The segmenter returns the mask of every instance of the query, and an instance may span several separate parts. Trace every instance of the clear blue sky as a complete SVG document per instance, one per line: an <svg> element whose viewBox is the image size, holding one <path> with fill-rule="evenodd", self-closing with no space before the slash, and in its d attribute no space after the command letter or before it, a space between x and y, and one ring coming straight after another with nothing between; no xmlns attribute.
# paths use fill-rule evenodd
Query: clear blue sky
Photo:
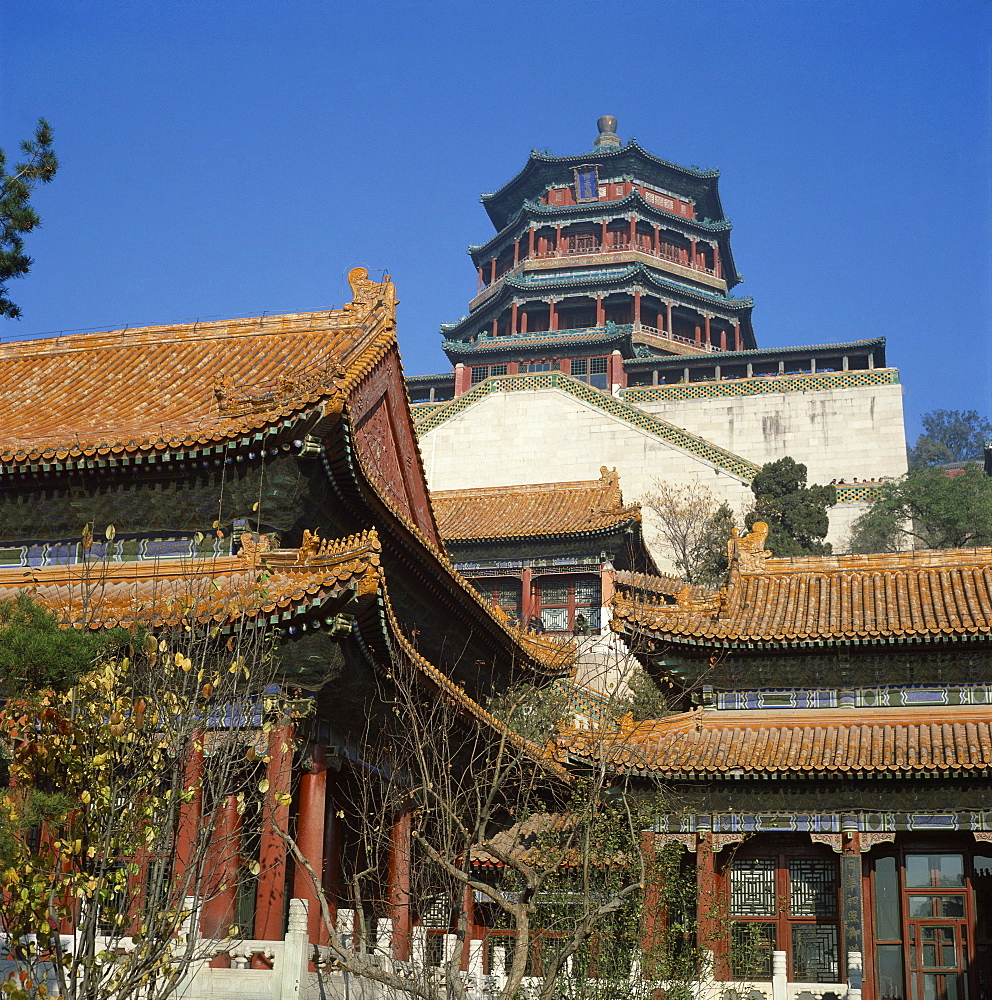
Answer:
<svg viewBox="0 0 992 1000"><path fill-rule="evenodd" d="M722 0L433 2L228 2L21 0L0 12L0 145L10 153L41 114L51 119L62 164L59 176L36 197L45 224L28 242L36 263L31 275L10 285L25 318L0 322L2 340L73 330L326 308L348 300L344 276L355 263L390 272L398 287L400 344L408 374L446 370L437 327L464 314L476 280L464 247L493 233L477 195L497 188L519 170L532 146L566 155L590 149L598 115L616 114L621 135L676 163L720 168L723 204L734 225L734 254L745 281L735 293L752 295L759 346L814 344L885 335L890 363L902 368L909 436L916 438L920 413L937 408L989 410L992 333L990 181L990 49L992 6L984 0L745 2Z"/></svg>

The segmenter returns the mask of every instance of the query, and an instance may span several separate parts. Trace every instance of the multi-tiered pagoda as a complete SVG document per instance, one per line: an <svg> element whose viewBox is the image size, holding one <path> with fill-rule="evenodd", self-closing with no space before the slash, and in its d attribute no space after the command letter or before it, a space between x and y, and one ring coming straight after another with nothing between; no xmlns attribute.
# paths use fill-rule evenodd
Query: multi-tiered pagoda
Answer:
<svg viewBox="0 0 992 1000"><path fill-rule="evenodd" d="M718 189L719 171L682 167L649 154L633 140L624 145L616 134L617 118L603 115L592 151L563 157L533 150L524 168L497 191L481 197L497 233L488 242L468 248L477 272L477 291L464 318L442 326L444 350L454 367L454 374L410 379L412 399L433 401L459 395L488 377L558 370L602 389L778 374L796 365L780 352L758 352L751 320L752 300L730 294L740 281L730 244L731 223L725 218ZM881 345L874 345L877 360L863 343L813 351L802 370L849 370L885 362Z"/></svg>

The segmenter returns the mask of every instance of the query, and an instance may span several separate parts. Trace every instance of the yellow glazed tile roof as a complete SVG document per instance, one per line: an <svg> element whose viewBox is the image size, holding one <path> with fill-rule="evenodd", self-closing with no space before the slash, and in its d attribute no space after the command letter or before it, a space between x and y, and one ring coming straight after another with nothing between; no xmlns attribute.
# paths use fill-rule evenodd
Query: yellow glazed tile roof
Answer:
<svg viewBox="0 0 992 1000"><path fill-rule="evenodd" d="M25 591L60 617L65 623L94 629L139 623L155 627L189 621L225 623L239 617L256 618L302 610L350 587L363 594L379 588L381 546L374 530L308 548L269 551L260 546L249 532L242 536L244 547L239 556L135 562L102 562L30 569L0 569L0 601Z"/></svg>
<svg viewBox="0 0 992 1000"><path fill-rule="evenodd" d="M432 492L431 498L442 539L449 542L514 538L596 532L608 530L640 520L640 506L624 505L616 471L608 471L604 466L599 480L467 489Z"/></svg>
<svg viewBox="0 0 992 1000"><path fill-rule="evenodd" d="M363 267L349 273L354 300L340 310L216 322L182 324L13 343L0 345L0 466L98 456L116 457L221 443L323 403L330 410L343 401L348 392L394 342L392 324L380 322L395 306L395 289L388 279L380 285L369 281Z"/></svg>
<svg viewBox="0 0 992 1000"><path fill-rule="evenodd" d="M778 774L919 773L992 769L992 706L973 706L790 711L781 710L723 711L700 709L659 720L637 723L622 719L620 733L600 733L592 738L586 730L568 730L558 736L559 757L606 760L613 769L663 775L688 775L736 777Z"/></svg>
<svg viewBox="0 0 992 1000"><path fill-rule="evenodd" d="M727 588L709 595L683 593L675 604L645 596L643 588L620 592L613 602L614 628L695 644L783 644L826 641L902 641L989 636L992 625L992 548L782 559L768 558L761 550L764 538L753 535L731 541L744 544L744 552L733 552Z"/></svg>

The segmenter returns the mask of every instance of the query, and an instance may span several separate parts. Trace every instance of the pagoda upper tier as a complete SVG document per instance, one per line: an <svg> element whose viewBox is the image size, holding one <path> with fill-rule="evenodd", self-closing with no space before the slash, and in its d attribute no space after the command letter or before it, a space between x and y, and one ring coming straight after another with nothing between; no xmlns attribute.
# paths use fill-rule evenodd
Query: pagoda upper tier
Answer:
<svg viewBox="0 0 992 1000"><path fill-rule="evenodd" d="M633 140L623 144L616 134L616 119L606 115L599 120L599 133L591 152L561 157L532 150L524 169L497 191L481 198L498 233L485 243L468 248L477 270L477 294L469 304L469 315L442 327L445 350L453 364L468 364L495 351L517 370L539 370L545 363L556 369L576 357L579 374L605 363L599 356L618 348L607 344L618 327L630 334L628 347L619 352L626 359L755 349L750 299L733 297L729 291L741 281L730 249L730 223L724 216L718 190L718 171L682 167L650 155Z"/></svg>

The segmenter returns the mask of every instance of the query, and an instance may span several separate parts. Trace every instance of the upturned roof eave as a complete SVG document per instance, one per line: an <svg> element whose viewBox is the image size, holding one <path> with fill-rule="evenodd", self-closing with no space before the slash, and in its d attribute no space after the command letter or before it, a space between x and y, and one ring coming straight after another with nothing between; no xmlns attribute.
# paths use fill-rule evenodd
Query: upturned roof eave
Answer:
<svg viewBox="0 0 992 1000"><path fill-rule="evenodd" d="M470 244L467 250L475 265L479 266L479 257L489 254L500 243L505 241L522 220L537 221L582 214L600 214L605 215L633 206L661 221L671 220L697 229L701 235L722 240L729 254L729 234L732 229L731 221L722 216L715 220L691 218L665 209L648 202L636 189L619 199L580 203L573 205L547 205L534 199L525 200L496 234L482 244ZM738 274L737 281L742 280Z"/></svg>
<svg viewBox="0 0 992 1000"><path fill-rule="evenodd" d="M738 649L783 649L864 645L929 645L942 642L992 642L992 633L980 626L952 633L938 632L903 634L890 631L867 634L840 635L816 634L784 638L738 635L706 636L656 630L619 619L620 631L671 645L680 645L693 648Z"/></svg>
<svg viewBox="0 0 992 1000"><path fill-rule="evenodd" d="M584 153L562 157L532 149L523 168L512 178L495 191L481 195L480 200L497 230L503 230L510 215L499 203L506 200L538 170L544 165L577 166L586 162L597 163L608 163L612 160L631 157L642 159L648 167L669 171L701 186L704 192L714 198L714 203L722 219L723 212L715 182L719 175L719 170L699 170L685 167L661 159L646 151L632 138L623 147L597 149ZM514 198L513 202L522 202L524 198Z"/></svg>
<svg viewBox="0 0 992 1000"><path fill-rule="evenodd" d="M753 298L730 298L707 292L667 279L645 264L639 263L627 265L608 278L602 276L581 281L581 272L556 284L550 282L543 287L519 282L516 275L504 278L501 286L495 294L467 316L453 323L443 324L439 332L448 339L466 326L489 320L507 305L507 300L523 292L535 294L554 292L556 288L568 289L573 288L599 287L606 288L618 285L637 277L643 277L646 283L658 288L696 299L709 306L717 306L742 315L744 320L753 308Z"/></svg>
<svg viewBox="0 0 992 1000"><path fill-rule="evenodd" d="M640 524L640 516L632 516L601 527L583 530L570 530L522 533L507 535L463 536L444 536L443 540L446 546L492 543L515 542L535 542L560 539L603 537L624 532L632 526Z"/></svg>

